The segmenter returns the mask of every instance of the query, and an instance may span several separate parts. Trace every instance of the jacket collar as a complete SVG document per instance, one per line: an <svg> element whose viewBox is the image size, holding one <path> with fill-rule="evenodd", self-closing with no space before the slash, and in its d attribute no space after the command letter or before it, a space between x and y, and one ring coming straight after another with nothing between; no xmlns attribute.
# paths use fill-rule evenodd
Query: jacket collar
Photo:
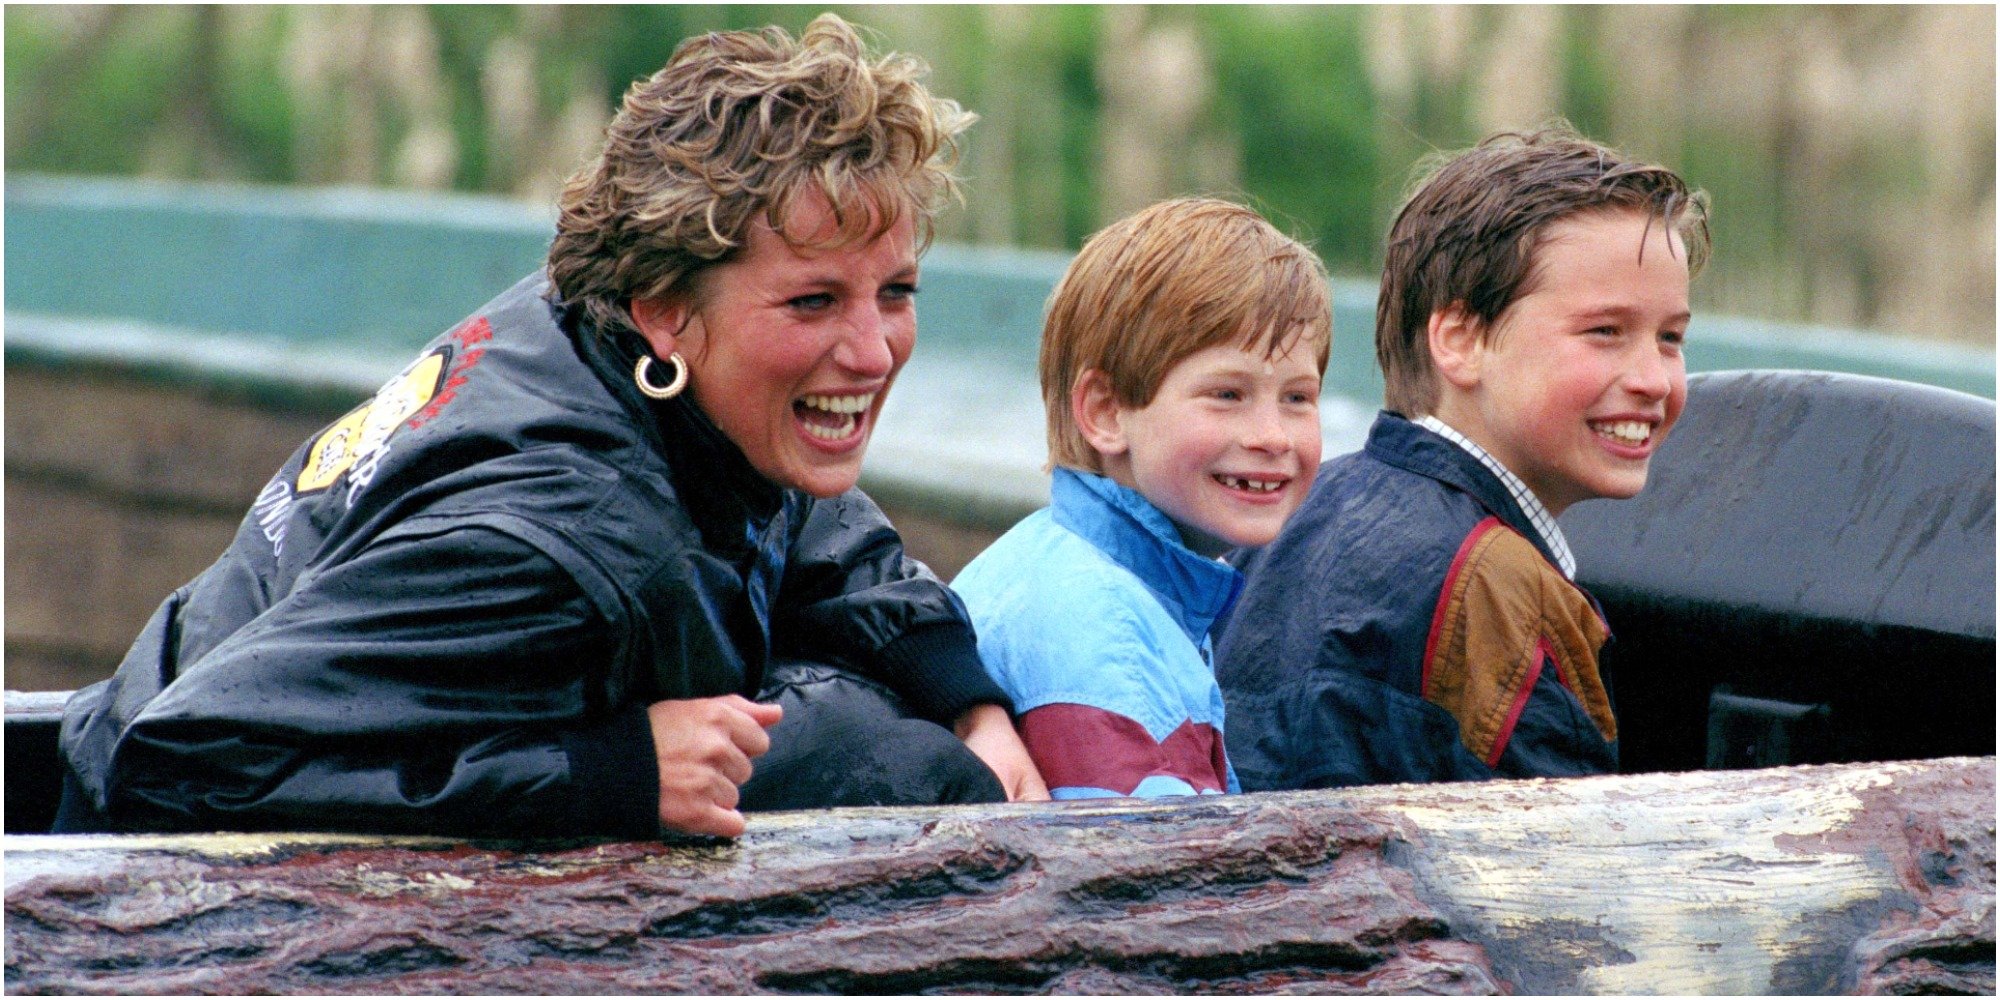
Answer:
<svg viewBox="0 0 2000 1000"><path fill-rule="evenodd" d="M1383 409L1372 426L1365 447L1368 454L1385 463L1445 483L1471 496L1491 513L1532 542L1552 566L1562 566L1546 540L1501 481L1472 454L1447 439L1394 412Z"/></svg>
<svg viewBox="0 0 2000 1000"><path fill-rule="evenodd" d="M1059 467L1053 471L1051 510L1055 523L1091 543L1115 563L1133 573L1176 620L1195 644L1200 647L1213 624L1227 613L1243 587L1242 575L1226 564L1200 556L1185 546L1172 522L1141 495L1103 476Z"/></svg>
<svg viewBox="0 0 2000 1000"><path fill-rule="evenodd" d="M558 306L564 328L570 332L581 356L639 429L644 442L665 459L675 493L711 549L733 554L753 545L748 535L760 532L784 503L788 492L758 473L738 447L705 415L689 392L662 402L643 397L632 378L637 359L650 349L636 333L624 330L605 337L588 320L581 309Z"/></svg>
<svg viewBox="0 0 2000 1000"><path fill-rule="evenodd" d="M1412 422L1449 440L1473 456L1506 487L1509 495L1521 509L1556 559L1556 563L1566 578L1573 579L1575 575L1575 563L1560 526L1549 511L1523 482L1481 446L1435 416L1422 416Z"/></svg>

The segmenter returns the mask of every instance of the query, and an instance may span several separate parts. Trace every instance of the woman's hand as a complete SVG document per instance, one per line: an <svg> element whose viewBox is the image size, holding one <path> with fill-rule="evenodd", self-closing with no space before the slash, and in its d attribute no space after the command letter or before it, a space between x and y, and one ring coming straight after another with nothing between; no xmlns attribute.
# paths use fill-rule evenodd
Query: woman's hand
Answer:
<svg viewBox="0 0 2000 1000"><path fill-rule="evenodd" d="M782 710L778 705L757 703L736 695L711 698L662 701L648 707L659 770L659 821L664 827L688 833L735 838L745 830L745 820L735 808L739 801L739 786L752 775L751 759L768 751L771 743L765 730L782 719Z"/></svg>
<svg viewBox="0 0 2000 1000"><path fill-rule="evenodd" d="M1005 709L988 703L974 706L959 717L954 726L957 737L996 774L1011 801L1049 801L1050 797L1046 784L1019 738Z"/></svg>

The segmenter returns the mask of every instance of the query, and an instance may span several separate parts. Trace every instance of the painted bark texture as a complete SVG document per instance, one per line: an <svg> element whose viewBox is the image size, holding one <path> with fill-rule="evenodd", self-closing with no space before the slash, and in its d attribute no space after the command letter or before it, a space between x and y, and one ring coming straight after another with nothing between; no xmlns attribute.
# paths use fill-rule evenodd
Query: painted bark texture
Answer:
<svg viewBox="0 0 2000 1000"><path fill-rule="evenodd" d="M504 993L971 992L1656 993L1994 992L1994 758L1918 762L1242 796L1165 805L1129 802L858 811L757 816L740 842L479 844L326 835L8 838L5 983L9 993Z"/></svg>

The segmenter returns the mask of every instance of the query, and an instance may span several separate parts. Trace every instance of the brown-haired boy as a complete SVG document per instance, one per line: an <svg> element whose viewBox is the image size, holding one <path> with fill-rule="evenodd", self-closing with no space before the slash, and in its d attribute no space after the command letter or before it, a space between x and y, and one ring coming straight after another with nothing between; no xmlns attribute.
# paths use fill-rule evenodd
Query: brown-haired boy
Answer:
<svg viewBox="0 0 2000 1000"><path fill-rule="evenodd" d="M1245 207L1214 199L1179 199L1156 204L1099 232L1080 251L1052 296L1042 344L1041 373L1053 470L1052 506L1023 520L969 564L954 582L975 623L981 656L1020 714L1021 736L1055 798L1202 794L1238 790L1223 747L1223 702L1210 665L1210 628L1240 591L1240 576L1215 556L1232 547L1267 543L1302 500L1320 456L1319 394L1331 333L1330 290L1318 257Z"/></svg>
<svg viewBox="0 0 2000 1000"><path fill-rule="evenodd" d="M1682 342L1689 321L1688 286L1708 252L1704 199L1666 168L1636 163L1565 128L1496 135L1436 168L1407 202L1390 230L1377 316L1377 351L1387 384L1386 405L1362 451L1327 462L1304 506L1273 544L1241 561L1249 581L1218 646L1218 673L1230 711L1229 751L1246 790L1596 773L1617 768L1617 730L1597 659L1609 631L1594 600L1572 582L1573 561L1554 518L1576 501L1635 495L1686 397Z"/></svg>

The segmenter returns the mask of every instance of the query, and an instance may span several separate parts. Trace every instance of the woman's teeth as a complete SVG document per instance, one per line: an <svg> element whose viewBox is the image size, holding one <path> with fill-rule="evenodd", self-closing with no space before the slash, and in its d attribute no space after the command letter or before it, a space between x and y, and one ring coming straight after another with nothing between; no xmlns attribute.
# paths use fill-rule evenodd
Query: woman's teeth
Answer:
<svg viewBox="0 0 2000 1000"><path fill-rule="evenodd" d="M853 435L858 428L860 417L874 401L875 393L855 395L807 395L795 406L800 412L802 426L811 436L830 441L843 440Z"/></svg>
<svg viewBox="0 0 2000 1000"><path fill-rule="evenodd" d="M1243 478L1216 474L1215 479L1229 488L1254 492L1270 492L1281 488L1284 484L1283 480L1263 481L1255 481Z"/></svg>
<svg viewBox="0 0 2000 1000"><path fill-rule="evenodd" d="M1591 426L1595 432L1627 445L1640 445L1646 443L1651 437L1651 425L1642 421L1595 422Z"/></svg>
<svg viewBox="0 0 2000 1000"><path fill-rule="evenodd" d="M838 414L851 414L863 412L872 404L874 393L867 394L841 396L827 395L808 395L803 398L803 406Z"/></svg>
<svg viewBox="0 0 2000 1000"><path fill-rule="evenodd" d="M806 421L803 426L808 433L815 437L831 441L841 440L847 438L853 433L858 420L851 415L844 417L840 424L828 426Z"/></svg>

